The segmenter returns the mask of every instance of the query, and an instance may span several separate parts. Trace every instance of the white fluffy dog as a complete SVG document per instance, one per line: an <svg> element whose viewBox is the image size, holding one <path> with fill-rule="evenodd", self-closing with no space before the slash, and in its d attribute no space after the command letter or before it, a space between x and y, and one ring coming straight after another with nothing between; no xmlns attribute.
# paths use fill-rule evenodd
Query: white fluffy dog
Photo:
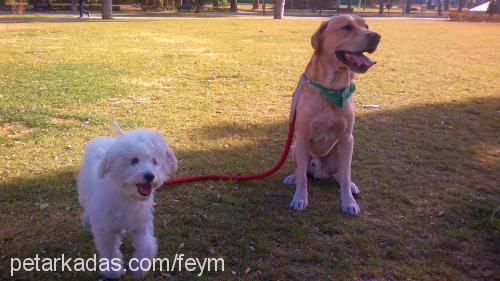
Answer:
<svg viewBox="0 0 500 281"><path fill-rule="evenodd" d="M123 234L127 231L131 236L135 250L133 257L139 260L155 258L157 251L157 242L154 236L153 217L153 192L155 188L160 187L167 178L169 174L177 170L177 159L165 140L158 131L140 129L132 131L122 132L118 125L114 121L113 126L117 137L96 137L86 145L84 161L78 178L79 202L83 209L82 223L91 230L100 259L106 259L110 263L119 259L118 266L111 266L106 270L101 270L101 275L106 278L118 278L125 274L120 246ZM135 277L143 277L147 272L139 271L134 272Z"/></svg>

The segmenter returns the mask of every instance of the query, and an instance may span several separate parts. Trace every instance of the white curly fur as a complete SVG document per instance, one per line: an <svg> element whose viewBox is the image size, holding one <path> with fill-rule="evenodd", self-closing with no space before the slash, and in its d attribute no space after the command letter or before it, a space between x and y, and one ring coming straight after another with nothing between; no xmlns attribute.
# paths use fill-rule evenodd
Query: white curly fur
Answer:
<svg viewBox="0 0 500 281"><path fill-rule="evenodd" d="M157 255L157 242L154 236L153 217L153 197L154 189L161 186L170 173L177 171L177 159L165 140L158 131L140 129L123 133L115 121L113 127L118 136L112 137L98 137L91 140L86 146L84 161L78 178L79 200L83 209L82 223L90 229L100 258L113 259L119 259L123 262L120 267L100 272L106 278L118 278L125 274L123 259L120 247L124 233L130 233L135 249L133 257L140 259L146 258L151 259ZM143 277L147 272L137 271L133 273L137 277ZM141 195L139 185L145 185L149 187Z"/></svg>

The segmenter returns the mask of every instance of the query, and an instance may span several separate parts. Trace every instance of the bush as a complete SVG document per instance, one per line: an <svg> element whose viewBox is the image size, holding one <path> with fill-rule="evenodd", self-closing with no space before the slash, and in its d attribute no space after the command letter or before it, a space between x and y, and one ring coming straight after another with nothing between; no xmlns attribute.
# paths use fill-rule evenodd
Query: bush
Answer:
<svg viewBox="0 0 500 281"><path fill-rule="evenodd" d="M487 13L491 15L495 14L496 12L497 14L497 5L496 0L491 0L489 4L487 9Z"/></svg>
<svg viewBox="0 0 500 281"><path fill-rule="evenodd" d="M500 14L489 14L485 12L465 12L457 13L459 12L454 12L450 14L450 16L452 21L469 22L500 22Z"/></svg>
<svg viewBox="0 0 500 281"><path fill-rule="evenodd" d="M26 8L28 4L22 0L11 0L6 3L6 6L10 7L10 8L14 14L19 15L23 15Z"/></svg>
<svg viewBox="0 0 500 281"><path fill-rule="evenodd" d="M196 11L197 12L198 12L203 8L205 4L205 0L193 0L192 3Z"/></svg>

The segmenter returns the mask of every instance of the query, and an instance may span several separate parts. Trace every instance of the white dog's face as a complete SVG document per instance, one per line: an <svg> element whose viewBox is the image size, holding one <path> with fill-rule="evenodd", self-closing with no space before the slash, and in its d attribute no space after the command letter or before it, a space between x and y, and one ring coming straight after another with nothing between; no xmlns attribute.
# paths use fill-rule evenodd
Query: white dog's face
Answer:
<svg viewBox="0 0 500 281"><path fill-rule="evenodd" d="M177 159L165 140L159 132L150 130L136 130L126 132L116 137L116 141L107 152L98 169L98 173L101 178L109 177L120 189L124 193L131 198L138 200L145 200L149 199L155 188L160 187L168 177L169 174L177 170Z"/></svg>

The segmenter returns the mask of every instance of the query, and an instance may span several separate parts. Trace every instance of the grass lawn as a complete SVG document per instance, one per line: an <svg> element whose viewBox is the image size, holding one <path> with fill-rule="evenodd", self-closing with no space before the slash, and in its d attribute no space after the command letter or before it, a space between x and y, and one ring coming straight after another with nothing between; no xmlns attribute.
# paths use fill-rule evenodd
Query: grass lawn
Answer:
<svg viewBox="0 0 500 281"><path fill-rule="evenodd" d="M204 275L204 280L489 280L498 278L499 250L499 207L500 105L500 25L420 21L372 21L368 25L383 35L379 51L370 56L379 62L368 74L357 76L355 141L353 179L361 189L361 214L354 218L340 212L338 187L334 183L314 182L310 184L309 208L301 213L287 209L294 189L281 183L282 178L293 170L290 162L277 174L264 180L244 183L228 182L195 183L166 188L156 193L155 226L160 248L159 256L172 258L176 252L193 257L225 257L226 272ZM95 251L91 236L80 224L75 179L86 141L96 136L111 134L110 123L114 117L127 129L146 127L159 129L169 140L180 161L178 176L211 172L242 173L267 169L279 158L286 135L291 94L312 53L310 37L321 22L314 20L258 20L201 19L164 21L2 23L0 30L0 279L9 279L11 257L61 257L90 257ZM15 277L26 280L96 280L97 273L19 273ZM196 275L184 271L175 275L176 280L198 280ZM147 280L165 280L165 276L158 272L148 275ZM362 104L379 104L380 109L364 109ZM128 257L132 250L128 240L124 251Z"/></svg>

